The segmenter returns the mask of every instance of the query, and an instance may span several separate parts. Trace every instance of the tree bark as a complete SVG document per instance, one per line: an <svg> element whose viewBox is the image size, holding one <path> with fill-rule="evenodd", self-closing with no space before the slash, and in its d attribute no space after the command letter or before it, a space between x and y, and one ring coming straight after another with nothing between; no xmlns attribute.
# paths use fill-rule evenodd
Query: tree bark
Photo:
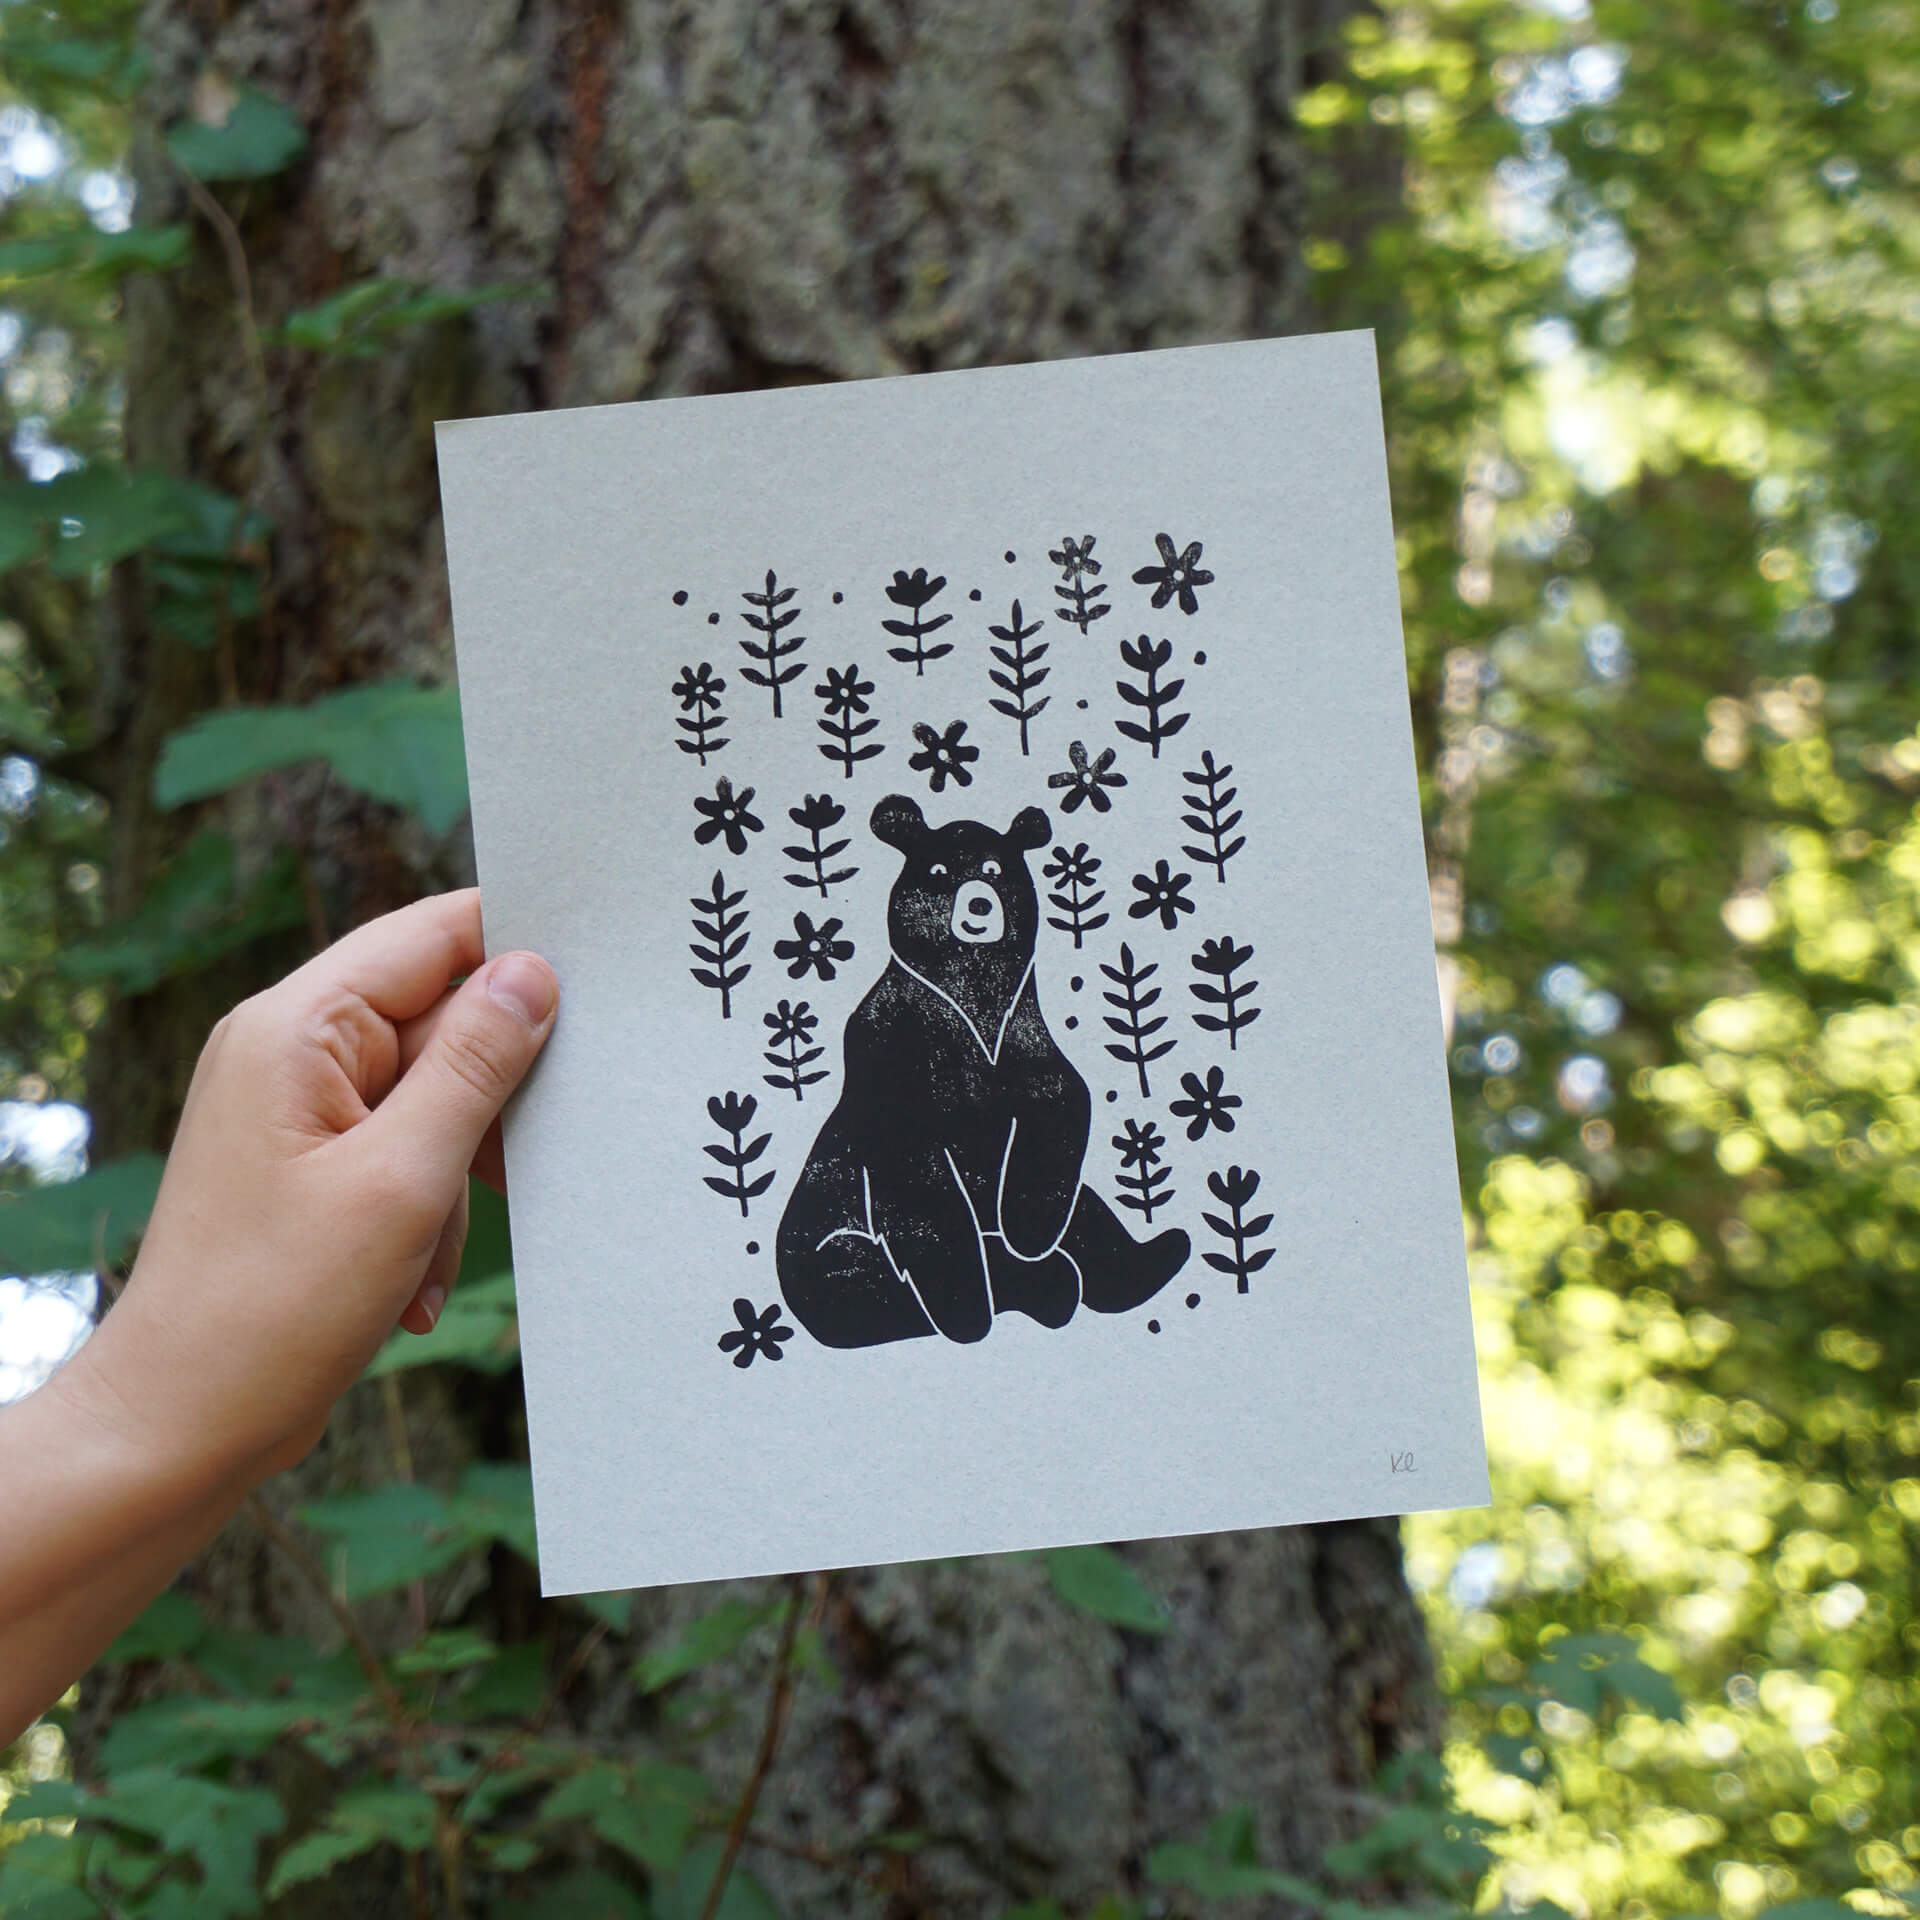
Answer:
<svg viewBox="0 0 1920 1920"><path fill-rule="evenodd" d="M100 688L97 772L115 808L114 900L128 905L198 818L157 815L147 795L165 734L213 703L304 699L367 678L448 678L453 666L431 433L434 419L1282 333L1309 322L1299 261L1305 175L1288 108L1339 16L1330 0L304 0L152 0L145 25L153 122L139 144L142 218L198 220L193 267L130 288L129 455L242 493L273 522L269 610L213 658L153 636L136 586L120 594ZM1385 1758L1437 1738L1438 1712L1422 1628L1389 1521L1147 1543L1129 1552L1174 1616L1162 1638L1113 1631L1061 1607L1031 1560L888 1568L839 1577L825 1630L844 1688L805 1688L758 1827L806 1852L900 1826L933 1836L905 1869L893 1912L984 1915L1041 1892L1072 1902L1140 1883L1147 1850L1244 1801L1255 1807L1265 1858L1303 1870L1365 1821L1370 1780ZM507 280L538 290L358 360L323 360L267 344L265 405L252 379L232 273L157 140L210 70L285 100L312 134L307 156L279 180L216 190L243 238L258 327L377 272L456 289ZM209 810L254 860L291 841L304 857L317 939L469 872L470 855L309 770L265 781ZM297 940L120 1005L99 1037L90 1074L99 1151L166 1143L200 1036L225 1005L287 964ZM223 1616L327 1637L327 1618L242 1525L189 1577ZM378 1400L361 1389L310 1466L273 1492L274 1505L390 1473ZM601 1650L565 1703L580 1721L624 1740L647 1737L619 1640ZM845 1913L866 1899L842 1879L754 1842L746 1859L800 1913ZM436 1387L436 1419L414 1421L423 1475L475 1444ZM526 1588L435 1590L437 1617L527 1609ZM635 1633L662 1630L713 1599L709 1591L643 1595ZM745 1779L756 1730L744 1724L708 1748L721 1781Z"/></svg>

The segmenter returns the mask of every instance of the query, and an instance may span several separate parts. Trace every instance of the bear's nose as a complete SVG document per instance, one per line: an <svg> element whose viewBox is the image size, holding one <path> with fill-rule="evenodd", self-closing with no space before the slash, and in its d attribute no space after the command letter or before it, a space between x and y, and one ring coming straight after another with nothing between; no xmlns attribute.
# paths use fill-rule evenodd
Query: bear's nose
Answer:
<svg viewBox="0 0 1920 1920"><path fill-rule="evenodd" d="M1004 931L1004 913L1000 899L994 889L979 880L963 884L957 893L952 914L952 930L958 939L967 944L985 944L997 941Z"/></svg>

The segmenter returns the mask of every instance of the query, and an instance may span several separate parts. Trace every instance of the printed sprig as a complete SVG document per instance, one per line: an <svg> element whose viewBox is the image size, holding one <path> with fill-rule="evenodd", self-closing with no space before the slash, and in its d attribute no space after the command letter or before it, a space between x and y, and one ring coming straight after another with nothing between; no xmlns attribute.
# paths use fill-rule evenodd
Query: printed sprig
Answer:
<svg viewBox="0 0 1920 1920"><path fill-rule="evenodd" d="M825 679L814 688L815 695L822 701L826 712L816 725L829 738L818 749L823 756L841 765L850 780L857 765L882 753L883 743L864 739L879 727L878 718L860 718L869 714L869 697L874 691L874 682L862 680L857 662L843 671L826 668Z"/></svg>
<svg viewBox="0 0 1920 1920"><path fill-rule="evenodd" d="M804 1101L804 1089L828 1077L826 1069L807 1071L825 1053L822 1045L812 1044L820 1022L805 1000L795 1004L783 998L774 1011L763 1016L763 1024L772 1036L772 1045L762 1056L777 1071L763 1075L767 1083L781 1090L792 1092L797 1101Z"/></svg>
<svg viewBox="0 0 1920 1920"><path fill-rule="evenodd" d="M1086 842L1069 849L1063 845L1054 847L1050 858L1042 869L1043 877L1056 885L1046 898L1064 917L1048 916L1048 925L1072 935L1075 951L1082 949L1085 936L1108 923L1109 914L1095 911L1106 898L1104 890L1093 883L1103 863L1091 853Z"/></svg>
<svg viewBox="0 0 1920 1920"><path fill-rule="evenodd" d="M1122 943L1118 968L1101 963L1101 971L1119 990L1103 993L1106 1003L1118 1010L1118 1015L1104 1016L1104 1024L1121 1039L1106 1044L1108 1054L1136 1068L1142 1098L1152 1097L1147 1068L1173 1050L1176 1042L1172 1036L1149 1044L1167 1023L1167 1016L1149 1012L1161 998L1162 988L1145 984L1158 970L1158 963L1137 963L1129 945Z"/></svg>
<svg viewBox="0 0 1920 1920"><path fill-rule="evenodd" d="M845 836L828 843L823 836L845 818L845 809L826 794L803 796L802 806L789 809L789 819L810 837L808 845L783 847L782 852L807 870L790 872L783 876L789 885L818 892L823 899L828 897L829 889L853 877L859 871L856 865L827 871L827 863L842 854L851 843Z"/></svg>
<svg viewBox="0 0 1920 1920"><path fill-rule="evenodd" d="M676 738L675 745L684 753L697 756L703 769L709 755L724 749L728 742L718 731L727 724L720 706L726 683L709 662L701 662L698 667L684 666L670 691L679 700L682 710L674 723L685 737Z"/></svg>
<svg viewBox="0 0 1920 1920"><path fill-rule="evenodd" d="M1260 1174L1233 1164L1223 1173L1210 1173L1206 1185L1215 1199L1229 1210L1228 1217L1205 1211L1202 1216L1209 1228L1232 1244L1231 1255L1207 1249L1203 1257L1215 1270L1235 1275L1238 1293L1248 1293L1250 1276L1265 1267L1274 1256L1275 1249L1268 1247L1250 1250L1249 1244L1270 1229L1274 1216L1268 1212L1248 1219L1243 1211L1260 1188Z"/></svg>
<svg viewBox="0 0 1920 1920"><path fill-rule="evenodd" d="M1040 618L1023 627L1021 601L1013 599L1008 625L989 625L989 634L1007 644L990 648L1001 667L989 670L989 679L1009 697L989 699L991 708L1017 722L1022 756L1029 754L1029 724L1049 703L1050 695L1029 703L1028 696L1048 676L1050 669L1037 663L1048 653L1048 644L1026 645L1044 626Z"/></svg>
<svg viewBox="0 0 1920 1920"><path fill-rule="evenodd" d="M715 870L710 897L697 897L690 901L695 910L693 926L698 938L688 949L701 964L688 970L698 983L720 993L722 1019L731 1018L733 990L743 982L751 970L751 963L740 959L748 944L747 912L742 905L747 895L744 888L728 892L721 871Z"/></svg>
<svg viewBox="0 0 1920 1920"><path fill-rule="evenodd" d="M1182 823L1205 842L1181 847L1186 855L1214 868L1218 883L1225 883L1227 863L1245 847L1246 837L1233 831L1243 819L1242 811L1233 807L1238 788L1224 785L1234 772L1231 764L1217 766L1211 750L1202 753L1200 768L1183 771L1182 779L1192 790L1185 799L1192 811L1181 814Z"/></svg>
<svg viewBox="0 0 1920 1920"><path fill-rule="evenodd" d="M776 575L771 569L766 573L763 593L744 592L741 597L759 612L748 611L740 617L763 638L758 642L744 638L739 644L749 658L761 664L742 668L742 677L751 683L771 690L773 718L782 718L781 688L805 671L799 660L783 667L781 661L804 645L804 636L781 637L785 629L801 617L798 606L776 612L796 597L796 588L778 588Z"/></svg>
<svg viewBox="0 0 1920 1920"><path fill-rule="evenodd" d="M1115 720L1116 729L1128 738L1148 745L1153 757L1157 760L1161 743L1181 731L1191 716L1185 712L1170 713L1165 711L1184 689L1184 677L1161 683L1158 673L1172 661L1172 642L1163 639L1155 643L1143 632L1135 642L1121 641L1119 650L1124 663L1143 677L1141 686L1122 680L1115 683L1122 700L1145 714L1145 722L1125 719Z"/></svg>
<svg viewBox="0 0 1920 1920"><path fill-rule="evenodd" d="M1236 980L1234 976L1254 955L1252 946L1238 947L1230 935L1217 940L1203 940L1201 952L1191 956L1193 968L1206 978L1190 984L1189 991L1206 1005L1219 1008L1219 1012L1197 1012L1190 1017L1205 1031L1226 1033L1230 1049L1237 1050L1237 1035L1260 1018L1260 1008L1247 1004L1247 997L1258 988L1258 980Z"/></svg>
<svg viewBox="0 0 1920 1920"><path fill-rule="evenodd" d="M762 1157L771 1141L771 1132L763 1132L750 1142L744 1137L759 1107L756 1097L728 1091L724 1097L710 1097L706 1108L713 1123L727 1136L726 1144L706 1144L703 1152L729 1170L729 1177L704 1176L705 1184L716 1193L738 1202L742 1218L750 1218L750 1202L770 1188L776 1176L772 1168L749 1181L746 1170Z"/></svg>
<svg viewBox="0 0 1920 1920"><path fill-rule="evenodd" d="M947 584L946 576L929 577L925 567L915 569L911 575L897 569L886 591L887 600L908 611L909 620L887 619L880 624L887 633L908 640L911 645L888 648L890 659L915 666L917 677L923 677L925 664L953 652L951 641L927 645L927 636L948 624L953 616L944 612L929 620L923 617L926 608Z"/></svg>
<svg viewBox="0 0 1920 1920"><path fill-rule="evenodd" d="M1062 570L1063 583L1054 587L1054 594L1069 604L1054 609L1056 617L1078 626L1084 636L1094 620L1112 611L1103 601L1108 589L1104 582L1089 583L1088 576L1101 573L1101 563L1091 557L1096 538L1089 533L1077 541L1070 537L1064 537L1060 548L1049 552L1049 559Z"/></svg>
<svg viewBox="0 0 1920 1920"><path fill-rule="evenodd" d="M1155 1211L1176 1198L1170 1183L1171 1169L1161 1165L1166 1139L1152 1119L1142 1124L1130 1118L1123 1123L1124 1131L1112 1137L1111 1144L1121 1155L1121 1171L1114 1177L1120 1190L1119 1205L1139 1213L1149 1224Z"/></svg>

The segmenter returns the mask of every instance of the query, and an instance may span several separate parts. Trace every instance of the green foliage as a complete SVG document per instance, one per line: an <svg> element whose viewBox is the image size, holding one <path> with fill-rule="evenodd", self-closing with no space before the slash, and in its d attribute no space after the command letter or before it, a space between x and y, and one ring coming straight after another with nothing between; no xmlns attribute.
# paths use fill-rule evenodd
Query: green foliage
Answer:
<svg viewBox="0 0 1920 1920"><path fill-rule="evenodd" d="M115 1161L70 1182L30 1187L0 1196L0 1270L17 1273L83 1272L118 1263L144 1227L157 1193L164 1162L158 1154L140 1153Z"/></svg>
<svg viewBox="0 0 1920 1920"><path fill-rule="evenodd" d="M490 1374L502 1373L516 1364L519 1351L513 1279L508 1272L456 1287L431 1332L421 1336L399 1331L388 1339L366 1371L369 1378L440 1362L454 1362Z"/></svg>
<svg viewBox="0 0 1920 1920"><path fill-rule="evenodd" d="M103 232L88 224L39 237L0 243L0 284L51 274L74 276L101 273L112 275L135 270L166 270L184 264L190 245L189 230L185 226L132 227L120 232Z"/></svg>
<svg viewBox="0 0 1920 1920"><path fill-rule="evenodd" d="M301 707L266 707L210 712L168 741L155 775L154 799L167 809L226 791L258 775L322 758L344 783L375 798L415 812L434 835L447 834L467 807L465 764L457 693L452 689L390 684L349 689Z"/></svg>
<svg viewBox="0 0 1920 1920"><path fill-rule="evenodd" d="M362 1492L339 1495L301 1509L304 1522L328 1540L334 1582L347 1599L354 1600L390 1590L443 1571L473 1551L498 1539L531 1561L535 1554L530 1481L526 1467L482 1461L467 1468L451 1495L412 1482L394 1481Z"/></svg>
<svg viewBox="0 0 1920 1920"><path fill-rule="evenodd" d="M1048 1577L1055 1593L1067 1604L1114 1625L1149 1634L1165 1634L1171 1622L1164 1606L1117 1553L1105 1546L1093 1545L1049 1550L1044 1556Z"/></svg>
<svg viewBox="0 0 1920 1920"><path fill-rule="evenodd" d="M466 290L440 289L402 278L379 277L356 283L316 305L290 313L279 329L279 338L288 345L349 358L372 358L384 351L396 336L491 305L540 297L545 290L498 282Z"/></svg>
<svg viewBox="0 0 1920 1920"><path fill-rule="evenodd" d="M166 151L178 166L203 181L255 180L276 175L298 158L308 144L305 130L287 108L257 91L243 88L222 103L224 109L216 122L194 118L179 121L166 133Z"/></svg>
<svg viewBox="0 0 1920 1920"><path fill-rule="evenodd" d="M759 1604L727 1598L693 1621L666 1647L649 1651L635 1666L635 1676L645 1691L656 1692L687 1675L736 1653L757 1630L779 1617L786 1603L777 1598Z"/></svg>

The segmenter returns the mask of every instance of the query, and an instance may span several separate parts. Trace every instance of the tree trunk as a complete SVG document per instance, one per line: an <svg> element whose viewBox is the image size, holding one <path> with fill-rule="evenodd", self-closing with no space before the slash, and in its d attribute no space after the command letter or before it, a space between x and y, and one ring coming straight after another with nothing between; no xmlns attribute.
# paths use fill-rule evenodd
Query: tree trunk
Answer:
<svg viewBox="0 0 1920 1920"><path fill-rule="evenodd" d="M1305 189L1288 110L1340 0L513 0L153 0L146 21L154 121L139 146L143 218L196 221L193 268L130 287L129 455L244 493L272 522L272 591L265 614L210 657L152 638L135 588L120 593L102 686L97 772L115 807L114 899L128 904L196 819L156 815L147 794L165 734L213 703L304 700L356 680L450 676L452 659L431 434L435 418L1266 335L1306 324L1298 251ZM1129 1552L1174 1615L1165 1637L1118 1633L1061 1607L1031 1560L884 1568L838 1579L825 1630L844 1688L805 1691L760 1824L803 1852L894 1825L927 1831L894 1911L992 1915L1010 1898L1139 1888L1146 1850L1243 1801L1255 1807L1265 1858L1303 1870L1364 1821L1368 1783L1386 1757L1438 1734L1429 1658L1389 1521L1149 1543ZM510 281L535 293L402 340L374 359L320 359L267 343L263 406L221 237L163 159L157 135L213 73L285 100L312 135L305 159L275 181L214 189L239 229L259 328L376 272L454 289ZM212 811L255 859L290 841L306 860L315 939L468 873L470 856L310 770L262 781ZM224 1005L288 964L296 941L121 1005L92 1054L96 1143L103 1154L166 1142L200 1035ZM327 1618L242 1524L189 1577L217 1613L327 1637ZM364 1483L393 1471L385 1408L363 1387L312 1464L270 1494L282 1512L317 1486ZM581 1722L613 1736L642 1728L619 1641L604 1647L565 1704ZM801 1913L843 1913L862 1896L793 1854L756 1850L750 1861ZM412 1384L414 1466L424 1475L479 1443ZM492 1587L433 1592L437 1616L522 1614L532 1601L497 1559ZM675 1591L642 1597L635 1632L660 1630L713 1596ZM721 1780L746 1776L756 1729L743 1724L711 1750Z"/></svg>

